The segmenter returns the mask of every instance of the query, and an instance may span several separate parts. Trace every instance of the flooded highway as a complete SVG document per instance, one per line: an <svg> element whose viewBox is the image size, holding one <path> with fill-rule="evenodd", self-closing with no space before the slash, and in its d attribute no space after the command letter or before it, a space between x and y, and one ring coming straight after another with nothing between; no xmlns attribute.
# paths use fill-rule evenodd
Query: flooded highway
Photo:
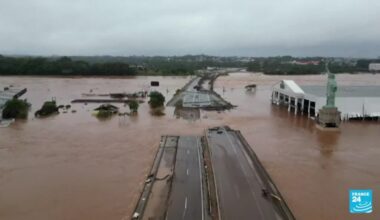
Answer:
<svg viewBox="0 0 380 220"><path fill-rule="evenodd" d="M129 219L131 215L156 152L161 135L201 135L207 128L224 125L240 130L254 150L281 192L290 208L297 219L380 219L380 213L376 211L368 215L351 215L348 210L348 189L373 189L376 210L376 201L380 201L380 147L379 142L380 122L343 122L340 132L328 133L317 130L313 121L306 117L290 115L286 109L270 104L271 86L285 77L243 73L236 73L217 78L214 90L225 99L238 107L229 111L221 112L201 111L197 120L185 118L175 115L173 107L165 107L165 116L152 116L147 103L141 104L137 117L117 116L107 120L100 120L90 114L98 104L72 104L72 108L78 112L58 115L42 119L34 119L34 113L44 102L54 97L58 104L70 104L71 100L81 98L81 93L88 93L91 89L94 93L133 92L148 88L151 80L161 81L157 89L165 95L167 102L177 90L184 86L191 79L187 77L86 78L28 77L0 77L0 88L11 85L29 88L24 97L33 105L27 121L18 121L7 128L0 128L0 219L16 220L21 219ZM337 75L338 85L380 85L380 75ZM320 85L325 84L325 76L286 76L301 84ZM258 87L255 92L246 92L244 86L256 83ZM116 104L123 112L129 109L122 104Z"/></svg>
<svg viewBox="0 0 380 220"><path fill-rule="evenodd" d="M180 219L187 220L197 219L201 220L205 219L203 202L202 181L202 164L201 153L200 138L195 136L185 136L179 138L178 145L175 168L171 193L169 200L169 207L167 211L166 220L173 220Z"/></svg>
<svg viewBox="0 0 380 220"><path fill-rule="evenodd" d="M253 163L249 155L244 149L243 145L235 133L224 128L218 128L214 130L209 130L207 134L210 148L213 168L216 180L216 186L219 197L218 201L221 219L229 220L230 219L238 219L245 220L254 219L269 220L294 219L288 216L282 216L277 212L272 199L267 198L271 196L263 196L262 190L266 190L268 184L263 183L265 179L260 177L260 170Z"/></svg>

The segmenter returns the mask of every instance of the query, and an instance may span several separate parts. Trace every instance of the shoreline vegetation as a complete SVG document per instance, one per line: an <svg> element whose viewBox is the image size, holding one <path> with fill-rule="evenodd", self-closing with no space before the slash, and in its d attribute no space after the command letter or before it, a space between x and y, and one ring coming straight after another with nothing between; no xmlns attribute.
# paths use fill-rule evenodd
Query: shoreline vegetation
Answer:
<svg viewBox="0 0 380 220"><path fill-rule="evenodd" d="M126 57L110 56L73 56L69 57L65 56L61 57L13 56L4 56L0 55L0 76L76 76L80 77L93 76L183 76L196 74L197 70L204 69L211 67L223 68L228 67L243 68L251 72L261 72L268 75L309 75L320 74L325 72L325 65L328 61L330 71L334 73L368 73L368 67L371 62L380 62L380 59L369 59L309 57L301 58L289 56L265 57L221 57L201 55L173 56L130 56Z"/></svg>

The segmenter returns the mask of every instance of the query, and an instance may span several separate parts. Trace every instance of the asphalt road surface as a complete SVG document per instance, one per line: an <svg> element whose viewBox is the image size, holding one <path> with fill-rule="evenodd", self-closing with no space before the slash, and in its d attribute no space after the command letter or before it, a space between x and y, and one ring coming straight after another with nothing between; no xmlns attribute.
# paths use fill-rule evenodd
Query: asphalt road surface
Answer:
<svg viewBox="0 0 380 220"><path fill-rule="evenodd" d="M186 92L183 99L183 106L186 107L195 107L208 106L212 105L211 99L209 94L200 92Z"/></svg>
<svg viewBox="0 0 380 220"><path fill-rule="evenodd" d="M169 201L166 220L203 220L204 218L203 198L202 189L202 178L201 180L202 173L200 139L199 137L190 137L180 136L178 144L176 162L173 181L172 190Z"/></svg>
<svg viewBox="0 0 380 220"><path fill-rule="evenodd" d="M219 213L222 220L233 220L237 219L242 220L260 220L283 219L276 211L275 207L270 200L262 195L263 184L258 172L239 139L234 132L227 131L221 127L219 131L209 129L208 136L215 178L219 204Z"/></svg>
<svg viewBox="0 0 380 220"><path fill-rule="evenodd" d="M199 79L200 81L201 77L197 77L192 83L190 83L186 90L185 92L184 90L183 105L185 107L194 107L207 106L211 105L211 101L210 96L209 94L204 92L200 92L194 88L194 87L198 85Z"/></svg>

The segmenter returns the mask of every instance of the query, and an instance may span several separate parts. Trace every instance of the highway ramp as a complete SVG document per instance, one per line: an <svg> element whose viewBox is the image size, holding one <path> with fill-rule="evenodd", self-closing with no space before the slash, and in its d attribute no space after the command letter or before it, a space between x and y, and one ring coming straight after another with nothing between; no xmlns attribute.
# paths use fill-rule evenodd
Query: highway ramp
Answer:
<svg viewBox="0 0 380 220"><path fill-rule="evenodd" d="M283 202L281 196L268 185L274 185L270 180L263 175L264 170L257 163L247 151L237 132L224 127L220 127L215 129L209 129L207 133L208 145L211 152L211 157L213 169L215 177L216 187L218 198L219 215L221 220L232 220L236 219L243 220L270 220L293 219L292 215L284 214L283 207L278 204Z"/></svg>
<svg viewBox="0 0 380 220"><path fill-rule="evenodd" d="M157 155L154 161L132 218L136 219L195 220L253 220L292 220L294 217L287 206L280 193L251 148L240 133L227 127L218 127L206 130L205 136L163 136L161 140Z"/></svg>
<svg viewBox="0 0 380 220"><path fill-rule="evenodd" d="M180 219L187 220L193 220L195 219L204 220L204 201L202 176L203 172L203 163L200 142L200 137L194 136L181 136L178 142L176 162L172 185L172 189L168 205L169 204L166 217L167 220L176 220Z"/></svg>

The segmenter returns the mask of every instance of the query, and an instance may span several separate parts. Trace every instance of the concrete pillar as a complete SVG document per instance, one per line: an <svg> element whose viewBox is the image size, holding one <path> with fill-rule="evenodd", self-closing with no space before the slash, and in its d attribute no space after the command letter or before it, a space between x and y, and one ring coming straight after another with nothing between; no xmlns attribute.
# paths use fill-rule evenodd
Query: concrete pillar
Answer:
<svg viewBox="0 0 380 220"><path fill-rule="evenodd" d="M275 102L273 103L278 104L278 94L279 94L277 90L274 95L274 100Z"/></svg>
<svg viewBox="0 0 380 220"><path fill-rule="evenodd" d="M308 117L310 117L310 109L311 103L309 99L308 112Z"/></svg>
<svg viewBox="0 0 380 220"><path fill-rule="evenodd" d="M289 95L288 100L288 112L290 112L291 108L291 98Z"/></svg>
<svg viewBox="0 0 380 220"><path fill-rule="evenodd" d="M303 115L304 111L304 99L302 99L301 103L302 101L301 106L301 115Z"/></svg>

